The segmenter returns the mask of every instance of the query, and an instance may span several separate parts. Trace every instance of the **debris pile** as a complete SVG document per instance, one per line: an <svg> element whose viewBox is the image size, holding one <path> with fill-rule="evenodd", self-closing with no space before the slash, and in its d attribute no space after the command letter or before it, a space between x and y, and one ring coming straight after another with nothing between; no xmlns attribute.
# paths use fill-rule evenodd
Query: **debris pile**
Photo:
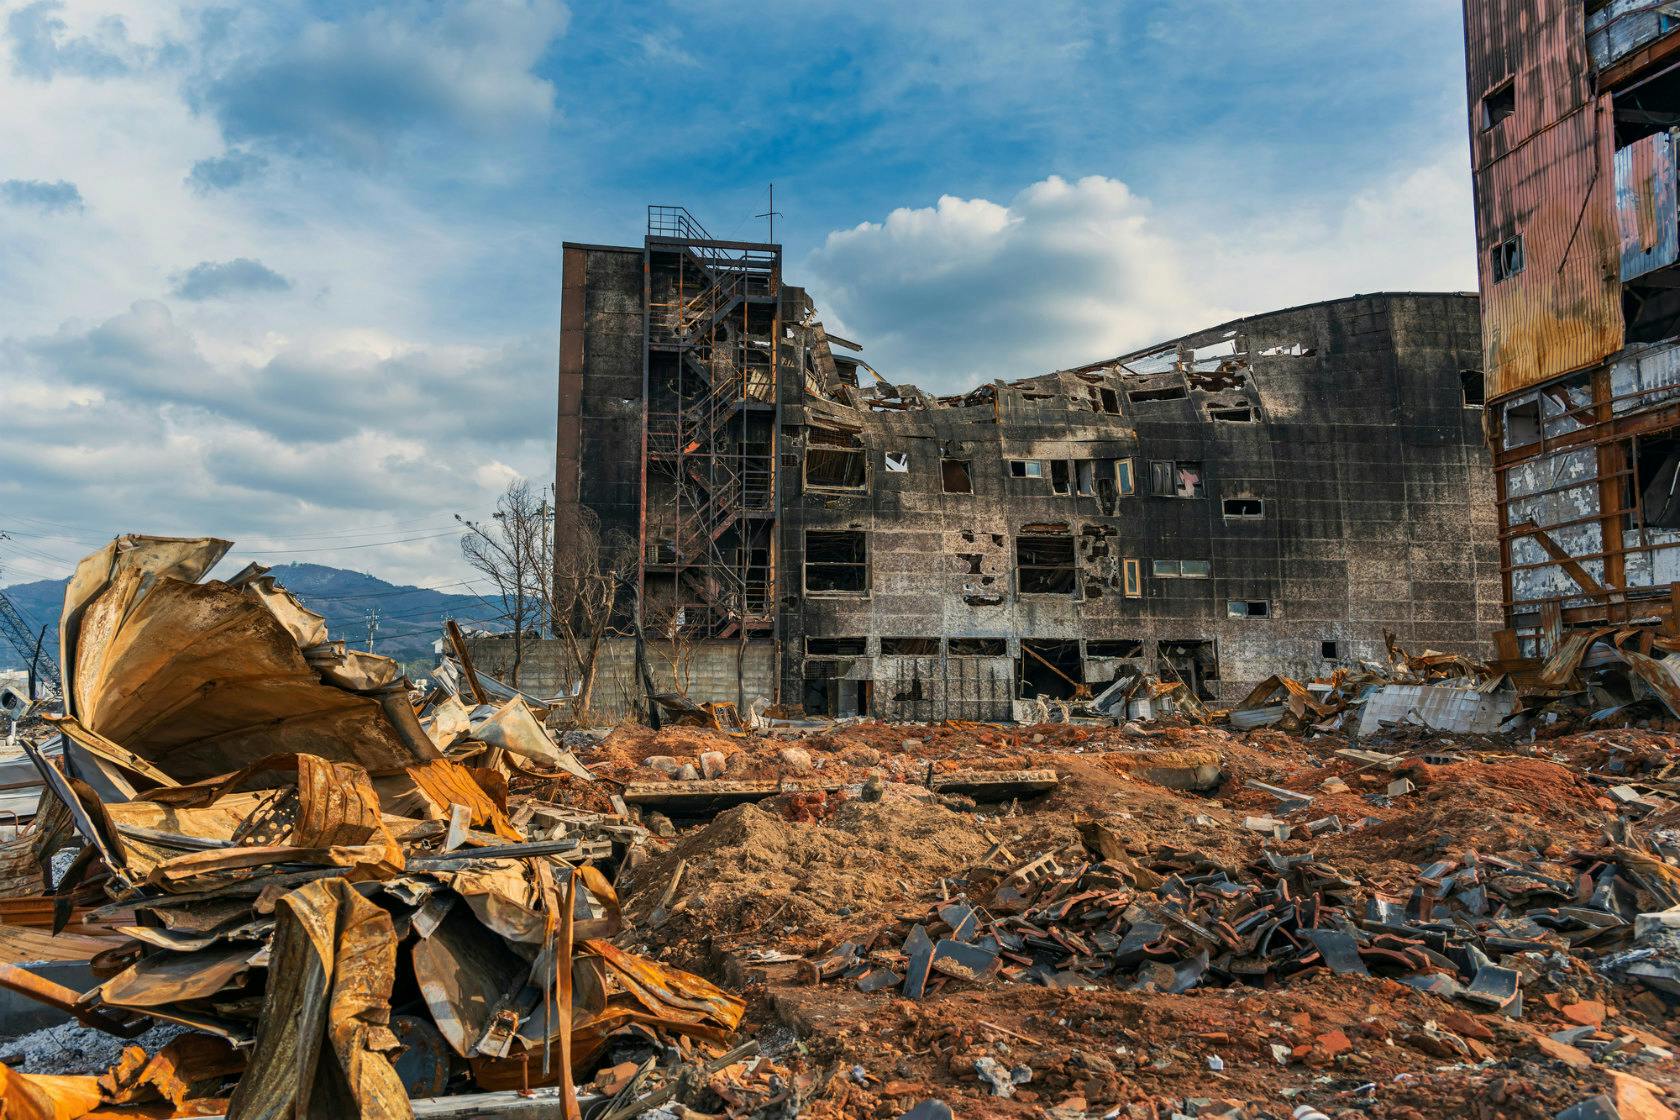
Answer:
<svg viewBox="0 0 1680 1120"><path fill-rule="evenodd" d="M592 785L593 775L557 743L522 697L470 707L451 694L414 702L393 661L327 641L324 623L254 565L226 582L202 578L227 550L226 541L124 537L82 563L68 589L62 642L66 675L62 765L29 748L49 792L33 829L10 843L12 861L33 860L52 889L55 929L79 913L78 929L103 936L106 945L90 962L98 984L77 992L11 963L0 967L0 986L59 1008L85 1026L130 1039L160 1021L189 1028L153 1054L132 1046L102 1075L47 1078L5 1071L5 1114L78 1116L102 1106L153 1106L254 1115L410 1116L410 1098L564 1085L622 1039L703 1059L723 1054L746 1005L708 981L615 946L623 918L609 875L648 835L622 815L510 794L510 786ZM59 874L49 864L62 848L76 853Z"/></svg>

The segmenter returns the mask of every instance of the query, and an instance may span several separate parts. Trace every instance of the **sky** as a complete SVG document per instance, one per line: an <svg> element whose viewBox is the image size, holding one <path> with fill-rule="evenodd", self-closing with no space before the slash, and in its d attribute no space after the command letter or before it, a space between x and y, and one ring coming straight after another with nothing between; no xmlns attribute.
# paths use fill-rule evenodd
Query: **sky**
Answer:
<svg viewBox="0 0 1680 1120"><path fill-rule="evenodd" d="M858 341L885 377L945 392L1097 360L1233 317L1357 292L1475 288L1459 0L1170 0L747 4L718 0L570 5L553 0L430 0L423 2L0 0L0 459L0 585L61 574L117 532L230 537L236 560L323 562L451 591L471 588L454 517L484 518L510 479L552 480L562 242L640 244L647 203L684 204L718 237L763 240L771 182L787 281L809 288L831 330Z"/></svg>

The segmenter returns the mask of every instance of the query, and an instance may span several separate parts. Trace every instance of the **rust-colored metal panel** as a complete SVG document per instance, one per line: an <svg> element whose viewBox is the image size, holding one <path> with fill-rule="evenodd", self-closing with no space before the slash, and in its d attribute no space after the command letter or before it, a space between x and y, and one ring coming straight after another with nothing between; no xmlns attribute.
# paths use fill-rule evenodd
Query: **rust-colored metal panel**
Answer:
<svg viewBox="0 0 1680 1120"><path fill-rule="evenodd" d="M1489 398L1502 396L1598 362L1622 346L1619 276L1620 241L1615 219L1611 112L1608 99L1592 96L1582 6L1575 0L1465 0L1467 84L1476 193L1478 262L1483 303L1484 370ZM1491 251L1507 239L1522 237L1523 270L1494 284ZM1508 80L1515 82L1512 113L1487 127L1481 100Z"/></svg>
<svg viewBox="0 0 1680 1120"><path fill-rule="evenodd" d="M1624 342L1620 296L1620 240L1615 221L1611 111L1608 96L1564 118L1476 174L1477 216L1485 375L1489 398L1497 398L1595 363L1619 350ZM1522 238L1523 270L1496 283L1492 274L1492 248L1517 235Z"/></svg>
<svg viewBox="0 0 1680 1120"><path fill-rule="evenodd" d="M579 499L582 429L582 405L584 365L585 301L587 286L587 249L568 245L563 252L563 266L557 433L557 453L555 491L557 505L575 504Z"/></svg>

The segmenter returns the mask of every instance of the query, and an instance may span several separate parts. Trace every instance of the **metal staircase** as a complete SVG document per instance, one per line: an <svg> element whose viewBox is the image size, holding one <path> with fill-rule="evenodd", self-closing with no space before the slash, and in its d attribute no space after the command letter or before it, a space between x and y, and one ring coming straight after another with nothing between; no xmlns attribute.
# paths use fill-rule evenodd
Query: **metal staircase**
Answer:
<svg viewBox="0 0 1680 1120"><path fill-rule="evenodd" d="M650 396L646 435L650 465L670 482L671 501L647 509L650 529L646 569L671 576L682 590L684 629L718 638L769 630L775 573L768 559L773 522L774 466L768 428L760 446L750 440L750 410L774 403L779 254L776 247L715 241L683 207L649 207L647 337L650 364L664 354L670 385Z"/></svg>

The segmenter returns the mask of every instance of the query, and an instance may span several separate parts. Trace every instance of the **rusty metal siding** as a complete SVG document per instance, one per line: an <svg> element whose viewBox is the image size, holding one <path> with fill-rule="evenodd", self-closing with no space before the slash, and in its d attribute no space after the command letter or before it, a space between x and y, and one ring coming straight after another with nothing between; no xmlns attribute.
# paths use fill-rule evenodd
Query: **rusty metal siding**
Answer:
<svg viewBox="0 0 1680 1120"><path fill-rule="evenodd" d="M1615 193L1620 246L1620 277L1626 281L1674 263L1680 253L1680 228L1677 224L1674 146L1672 134L1663 131L1643 138L1615 153Z"/></svg>
<svg viewBox="0 0 1680 1120"><path fill-rule="evenodd" d="M1478 174L1476 185L1480 283L1483 294L1484 367L1489 398L1498 398L1603 360L1621 348L1623 336L1619 273L1620 241L1614 218L1610 110L1608 97L1563 119ZM1523 237L1523 271L1495 284L1491 271L1491 248L1516 235Z"/></svg>
<svg viewBox="0 0 1680 1120"><path fill-rule="evenodd" d="M1477 217L1478 266L1483 303L1484 367L1488 396L1495 399L1600 361L1621 348L1623 328L1619 286L1619 237L1615 222L1609 102L1592 96L1581 6L1577 0L1465 0L1467 75ZM1509 78L1515 79L1515 111L1490 129L1482 129L1482 97ZM1523 240L1523 271L1494 284L1491 249L1519 234Z"/></svg>

